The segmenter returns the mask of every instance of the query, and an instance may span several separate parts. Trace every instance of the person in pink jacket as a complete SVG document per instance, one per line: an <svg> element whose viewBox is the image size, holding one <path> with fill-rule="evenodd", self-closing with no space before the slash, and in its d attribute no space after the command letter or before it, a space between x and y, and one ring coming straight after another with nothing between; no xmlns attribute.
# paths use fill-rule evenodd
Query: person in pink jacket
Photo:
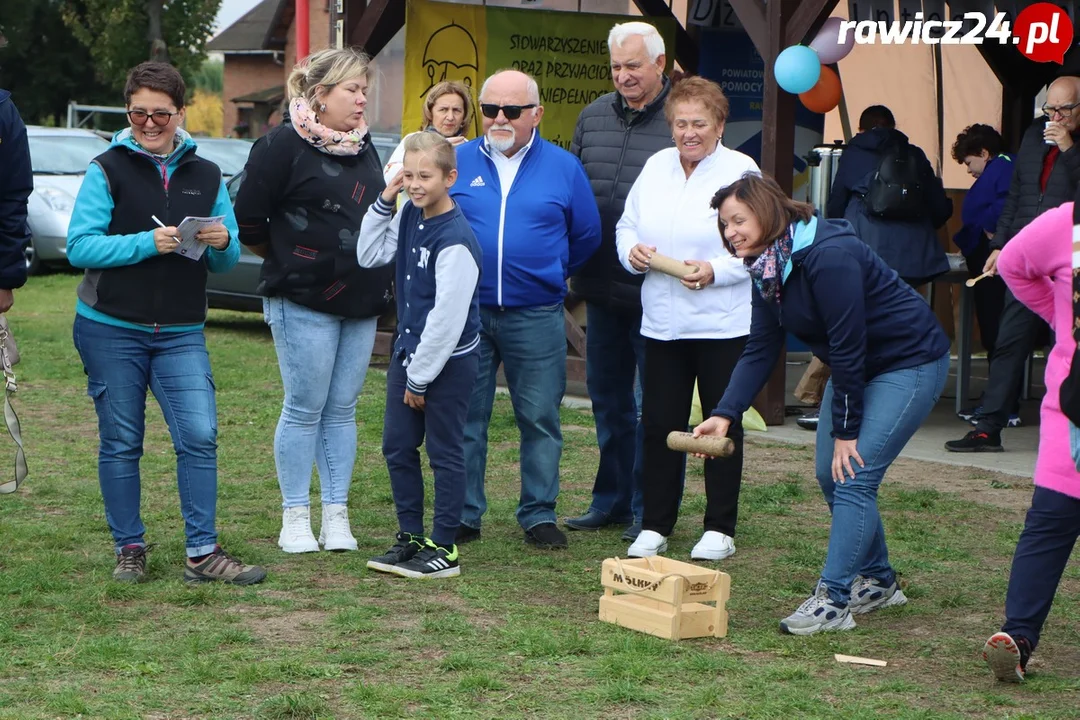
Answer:
<svg viewBox="0 0 1080 720"><path fill-rule="evenodd" d="M1072 460L1069 421L1061 410L1059 396L1062 382L1068 376L1076 344L1073 338L1073 300L1072 241L1074 229L1074 203L1070 202L1043 213L1011 239L999 256L997 269L1016 298L1053 327L1056 340L1045 369L1046 394L1041 405L1040 443L1034 477L1035 490L1014 555L1005 605L1006 620L1000 631L986 641L982 655L998 679L1009 682L1023 681L1028 660L1036 647L1062 575L1080 531L1080 473Z"/></svg>

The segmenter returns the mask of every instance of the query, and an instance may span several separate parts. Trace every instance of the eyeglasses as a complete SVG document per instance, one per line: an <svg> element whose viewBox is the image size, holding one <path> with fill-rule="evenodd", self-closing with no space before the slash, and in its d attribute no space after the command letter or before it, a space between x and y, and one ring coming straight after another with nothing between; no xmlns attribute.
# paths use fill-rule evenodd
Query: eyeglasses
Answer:
<svg viewBox="0 0 1080 720"><path fill-rule="evenodd" d="M1080 106L1080 102L1079 102L1068 105L1058 106L1057 107L1053 106L1043 105L1041 109L1043 113L1049 117L1056 113L1057 113L1065 117L1071 116L1074 109Z"/></svg>
<svg viewBox="0 0 1080 720"><path fill-rule="evenodd" d="M132 124L139 125L145 124L148 118L151 118L154 124L158 126L164 126L168 125L174 115L178 115L179 112L173 113L165 111L156 111L152 113L147 113L141 110L133 110L125 112Z"/></svg>
<svg viewBox="0 0 1080 720"><path fill-rule="evenodd" d="M523 110L528 109L536 108L538 104L514 105L506 105L502 106L494 104L480 104L482 114L489 119L496 119L501 110L507 120L517 120L521 115Z"/></svg>

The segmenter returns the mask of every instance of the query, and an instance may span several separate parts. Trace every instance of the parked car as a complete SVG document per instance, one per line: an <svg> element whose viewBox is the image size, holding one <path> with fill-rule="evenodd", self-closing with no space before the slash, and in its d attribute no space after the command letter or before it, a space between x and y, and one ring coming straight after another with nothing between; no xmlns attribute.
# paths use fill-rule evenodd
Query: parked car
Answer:
<svg viewBox="0 0 1080 720"><path fill-rule="evenodd" d="M240 260L234 268L226 273L211 273L208 278L207 287L208 306L212 308L258 312L262 312L262 298L256 292L259 282L262 259L242 245ZM381 160L385 163L400 141L397 135L372 134L372 140ZM233 203L246 174L240 171L227 180L226 186ZM196 139L201 149L205 139Z"/></svg>
<svg viewBox="0 0 1080 720"><path fill-rule="evenodd" d="M242 171L253 143L251 140L234 138L193 137L197 147L196 154L217 164L226 180Z"/></svg>
<svg viewBox="0 0 1080 720"><path fill-rule="evenodd" d="M34 184L34 190L28 202L28 224L32 238L25 252L28 272L33 275L40 273L51 266L67 265L66 242L68 227L77 194L91 160L109 148L110 142L87 130L31 126L27 128Z"/></svg>

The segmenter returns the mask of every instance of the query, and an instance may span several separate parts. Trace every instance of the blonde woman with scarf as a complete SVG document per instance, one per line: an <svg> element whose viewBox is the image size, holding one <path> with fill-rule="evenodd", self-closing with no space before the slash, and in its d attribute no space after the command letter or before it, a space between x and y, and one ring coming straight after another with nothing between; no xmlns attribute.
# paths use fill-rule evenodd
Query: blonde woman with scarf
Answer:
<svg viewBox="0 0 1080 720"><path fill-rule="evenodd" d="M381 162L370 140L365 114L369 84L369 57L352 48L323 50L298 63L288 79L289 122L271 131L253 145L246 168L247 177L234 204L241 242L264 259L259 290L264 297L264 316L272 331L284 388L284 402L274 438L275 461L283 502L283 519L278 545L288 553L357 549L346 510L357 445L355 409L373 347L378 317L389 307L393 265L371 269L360 268L357 261L357 238L365 212L385 188ZM318 468L322 501L321 531L318 540L312 533L309 495L313 464Z"/></svg>

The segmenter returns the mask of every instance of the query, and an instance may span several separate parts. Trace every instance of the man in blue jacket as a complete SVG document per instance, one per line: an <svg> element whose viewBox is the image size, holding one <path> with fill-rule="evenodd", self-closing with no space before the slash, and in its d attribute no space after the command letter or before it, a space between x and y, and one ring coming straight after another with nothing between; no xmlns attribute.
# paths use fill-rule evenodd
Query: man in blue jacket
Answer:
<svg viewBox="0 0 1080 720"><path fill-rule="evenodd" d="M566 548L566 536L556 525L555 505L558 494L562 441L559 411L566 384L566 347L563 300L567 291L566 279L580 269L600 245L600 218L588 179L577 157L539 137L537 128L543 115L537 82L523 72L501 71L486 80L479 93L484 135L457 148L459 179L450 193L473 228L483 253L480 289L480 366L468 414L465 437L466 497L457 544L480 538L481 519L487 507L484 489L487 452L487 437L498 368L503 364L520 435L521 494L516 516L528 543L541 548Z"/></svg>
<svg viewBox="0 0 1080 720"><path fill-rule="evenodd" d="M843 150L827 205L828 218L844 218L852 224L856 235L866 243L909 284L916 287L949 270L948 260L935 232L952 216L953 204L922 150L909 143L907 136L897 130L894 116L886 106L876 105L865 109L860 116L858 133ZM923 211L920 216L903 219L878 217L870 212L864 198L870 187L870 182L889 150L902 147L916 164L922 192Z"/></svg>
<svg viewBox="0 0 1080 720"><path fill-rule="evenodd" d="M0 89L0 313L7 312L13 304L13 290L25 284L27 273L24 253L29 241L27 218L28 199L33 189L33 179L26 128L7 90Z"/></svg>
<svg viewBox="0 0 1080 720"><path fill-rule="evenodd" d="M953 159L964 165L975 181L966 194L962 206L962 228L954 235L953 240L965 258L969 276L973 278L981 274L991 251L990 242L993 238L1008 195L1014 168L1014 156L1002 152L1003 142L1001 135L991 125L975 124L966 128L958 136L952 148ZM1002 279L996 275L980 280L973 290L975 309L982 344L987 352L988 363L992 363L1000 319L1005 298L1006 286ZM961 419L971 420L982 408L960 412Z"/></svg>

